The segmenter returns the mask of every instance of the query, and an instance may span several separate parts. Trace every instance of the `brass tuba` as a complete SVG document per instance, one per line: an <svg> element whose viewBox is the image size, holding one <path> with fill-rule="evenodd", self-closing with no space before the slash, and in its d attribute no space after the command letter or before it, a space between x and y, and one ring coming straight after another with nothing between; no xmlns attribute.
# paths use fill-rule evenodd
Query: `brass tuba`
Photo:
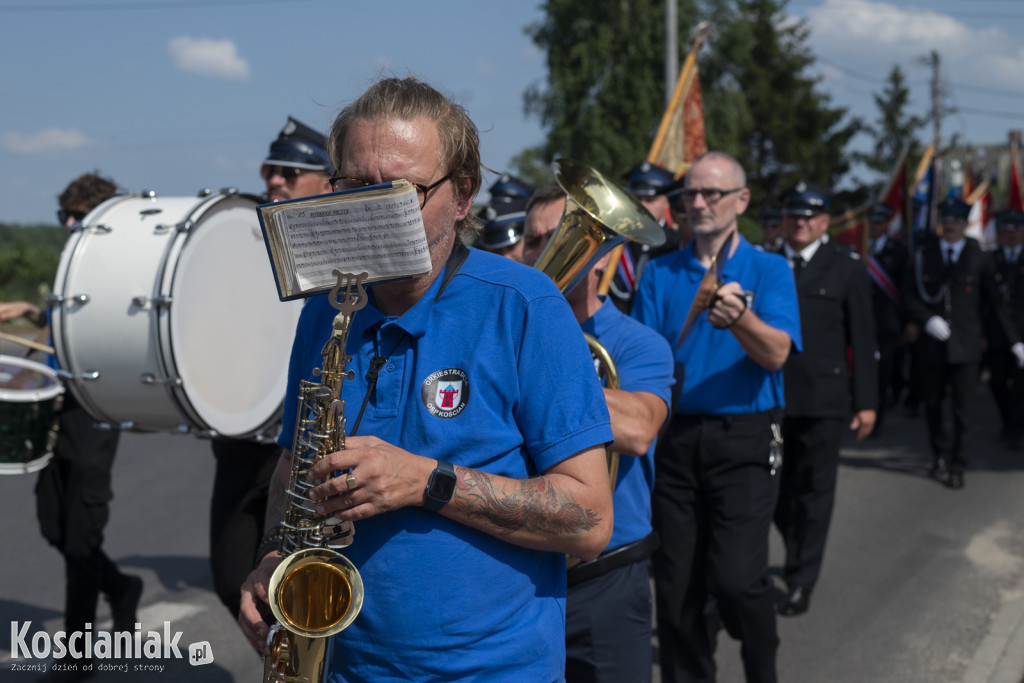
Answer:
<svg viewBox="0 0 1024 683"><path fill-rule="evenodd" d="M661 246L665 240L664 232L659 224L633 195L607 179L597 171L576 161L560 158L553 163L557 183L567 195L566 206L557 229L533 266L549 275L564 294L568 294L586 275L597 261L614 247L628 240L651 246Z"/></svg>
<svg viewBox="0 0 1024 683"><path fill-rule="evenodd" d="M660 246L665 240L664 232L647 210L634 196L610 181L597 171L576 161L562 158L553 163L557 183L567 195L566 206L557 228L534 266L551 277L564 295L573 290L604 255L627 239L652 246ZM619 388L617 368L607 349L591 335L585 335L599 375L607 388ZM607 454L610 481L613 491L616 483L619 454L609 448ZM569 557L570 566L579 560Z"/></svg>
<svg viewBox="0 0 1024 683"><path fill-rule="evenodd" d="M318 483L307 481L308 472L321 458L345 447L345 417L341 389L344 379L353 379L353 372L345 368L351 359L345 351L352 315L366 304L367 296L362 284L367 274L357 276L335 272L339 282L331 292L331 303L339 312L333 322L333 331L322 352L323 369L315 372L320 378L319 382L302 380L279 551L285 558L272 575L268 589L270 607L278 623L271 628L264 652L264 680L268 683L318 683L323 680L331 636L349 626L361 610L363 599L363 585L358 569L337 550L351 545L354 535L353 523L318 515L307 492Z"/></svg>

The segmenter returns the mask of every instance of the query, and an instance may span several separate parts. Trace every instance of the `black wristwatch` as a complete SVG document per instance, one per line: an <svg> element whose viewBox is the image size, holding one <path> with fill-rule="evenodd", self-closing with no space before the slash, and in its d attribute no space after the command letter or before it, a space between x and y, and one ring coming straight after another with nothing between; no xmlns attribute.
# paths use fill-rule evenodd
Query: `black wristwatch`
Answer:
<svg viewBox="0 0 1024 683"><path fill-rule="evenodd" d="M429 511L436 512L449 502L453 496L457 480L453 465L447 462L438 460L437 466L431 474L425 492L424 508Z"/></svg>

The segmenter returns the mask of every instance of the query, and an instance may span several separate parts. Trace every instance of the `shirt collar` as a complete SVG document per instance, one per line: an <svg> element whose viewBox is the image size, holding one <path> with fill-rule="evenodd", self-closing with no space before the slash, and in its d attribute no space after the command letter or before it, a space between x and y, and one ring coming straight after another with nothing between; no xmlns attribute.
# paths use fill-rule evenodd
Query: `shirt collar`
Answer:
<svg viewBox="0 0 1024 683"><path fill-rule="evenodd" d="M792 249L788 243L784 243L784 247L787 260L792 263L793 259L798 255L802 258L805 263L809 263L823 242L823 240L819 239L798 252Z"/></svg>
<svg viewBox="0 0 1024 683"><path fill-rule="evenodd" d="M417 338L421 337L426 333L433 304L438 291L444 279L447 263L430 286L413 306L399 317L384 315L376 306L373 285L369 289L368 305L357 314L365 325L364 334L372 330L376 324L390 321L406 332L412 337Z"/></svg>
<svg viewBox="0 0 1024 683"><path fill-rule="evenodd" d="M966 244L966 238L961 238L960 240L954 243L948 243L943 240L940 244L944 262L948 255L949 250L952 249L954 261L958 261L961 254Z"/></svg>

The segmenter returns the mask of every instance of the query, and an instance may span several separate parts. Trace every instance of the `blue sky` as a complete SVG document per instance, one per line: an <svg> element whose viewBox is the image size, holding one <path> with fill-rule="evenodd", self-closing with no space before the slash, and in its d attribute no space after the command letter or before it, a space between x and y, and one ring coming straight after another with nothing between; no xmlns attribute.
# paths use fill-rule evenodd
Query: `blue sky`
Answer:
<svg viewBox="0 0 1024 683"><path fill-rule="evenodd" d="M411 73L450 93L467 108L480 129L484 164L502 171L517 152L543 139L538 120L523 115L523 91L545 78L544 55L536 50L522 29L542 16L535 0L390 0L386 2L333 0L0 0L0 212L0 222L53 222L56 194L80 172L97 169L130 190L152 189L163 195L192 196L199 188L236 186L247 192L263 191L257 168L288 114L324 130L337 110L380 75ZM943 122L944 137L954 133L970 143L1004 142L1009 128L1024 128L1024 4L1018 0L933 0L929 2L846 0L792 0L787 12L808 21L825 88L837 103L869 118L875 113L870 95L879 90L891 65L898 62L907 73L918 112L928 107L930 70L917 59L938 48L948 91L947 104L959 108Z"/></svg>

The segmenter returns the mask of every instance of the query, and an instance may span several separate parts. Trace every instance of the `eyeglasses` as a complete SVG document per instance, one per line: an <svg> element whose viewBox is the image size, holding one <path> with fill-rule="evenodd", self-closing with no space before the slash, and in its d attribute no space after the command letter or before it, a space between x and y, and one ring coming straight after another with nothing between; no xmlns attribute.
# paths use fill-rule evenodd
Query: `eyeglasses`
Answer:
<svg viewBox="0 0 1024 683"><path fill-rule="evenodd" d="M335 176L328 179L334 191L339 191L356 189L373 185L377 183L355 178L340 176ZM424 208L430 191L436 188L444 182L451 179L454 173L449 173L437 181L429 185L424 185L417 183L411 183L416 190L421 210Z"/></svg>
<svg viewBox="0 0 1024 683"><path fill-rule="evenodd" d="M304 173L311 171L313 169L306 169L287 166L273 165L265 165L261 167L260 175L264 181L269 180L273 175L278 175L287 182L292 181Z"/></svg>
<svg viewBox="0 0 1024 683"><path fill-rule="evenodd" d="M707 203L711 204L717 202L726 196L740 191L744 189L743 187L733 189L723 190L716 188L706 188L698 189L686 188L678 192L682 197L685 202L693 202L698 195L702 196Z"/></svg>
<svg viewBox="0 0 1024 683"><path fill-rule="evenodd" d="M58 223L62 226L66 226L69 219L74 219L75 222L80 222L88 213L84 211L63 209L64 208L57 210Z"/></svg>

